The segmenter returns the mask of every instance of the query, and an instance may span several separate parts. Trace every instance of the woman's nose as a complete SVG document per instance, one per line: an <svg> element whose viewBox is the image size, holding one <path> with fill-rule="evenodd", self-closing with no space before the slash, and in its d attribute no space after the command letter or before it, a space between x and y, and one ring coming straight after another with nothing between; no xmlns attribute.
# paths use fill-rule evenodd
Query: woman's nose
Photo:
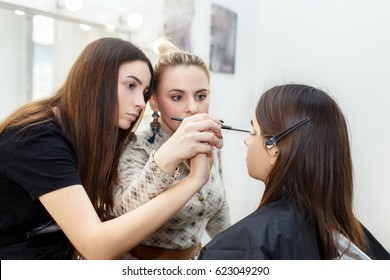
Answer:
<svg viewBox="0 0 390 280"><path fill-rule="evenodd" d="M246 136L243 141L246 146L248 146L248 143L247 142L249 138L249 136Z"/></svg>
<svg viewBox="0 0 390 280"><path fill-rule="evenodd" d="M188 112L190 112L192 114L196 114L198 111L198 107L197 109L196 102L194 100L190 100L188 103L188 110L187 108Z"/></svg>
<svg viewBox="0 0 390 280"><path fill-rule="evenodd" d="M137 96L135 100L135 105L140 108L142 109L145 108L146 105L144 95L142 91L139 95L138 93Z"/></svg>

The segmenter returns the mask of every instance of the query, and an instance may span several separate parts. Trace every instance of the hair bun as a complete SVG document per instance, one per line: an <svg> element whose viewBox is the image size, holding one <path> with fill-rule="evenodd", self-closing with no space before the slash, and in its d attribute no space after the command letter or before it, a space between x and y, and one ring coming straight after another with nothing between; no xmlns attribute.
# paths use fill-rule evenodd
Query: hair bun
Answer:
<svg viewBox="0 0 390 280"><path fill-rule="evenodd" d="M165 40L163 41L162 41L158 47L159 55L159 56L163 56L173 52L179 52L180 50L179 48L175 46L172 42Z"/></svg>

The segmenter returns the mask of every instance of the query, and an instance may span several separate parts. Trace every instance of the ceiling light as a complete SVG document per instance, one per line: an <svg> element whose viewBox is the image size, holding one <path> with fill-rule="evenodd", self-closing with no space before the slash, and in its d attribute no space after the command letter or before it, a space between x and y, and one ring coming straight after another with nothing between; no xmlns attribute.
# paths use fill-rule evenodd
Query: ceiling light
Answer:
<svg viewBox="0 0 390 280"><path fill-rule="evenodd" d="M87 31L91 30L91 26L90 26L86 24L81 24L79 25L80 29L81 29L85 31Z"/></svg>
<svg viewBox="0 0 390 280"><path fill-rule="evenodd" d="M112 31L116 29L116 26L112 24L106 24L105 26L107 29Z"/></svg>
<svg viewBox="0 0 390 280"><path fill-rule="evenodd" d="M21 15L25 15L25 12L20 10L15 10L15 12L14 10L15 14L23 16Z"/></svg>
<svg viewBox="0 0 390 280"><path fill-rule="evenodd" d="M57 6L60 8L64 8L71 12L76 12L80 10L82 8L83 4L83 0L58 0L57 2Z"/></svg>
<svg viewBox="0 0 390 280"><path fill-rule="evenodd" d="M138 13L133 12L128 15L127 14L126 21L127 23L130 28L134 29L138 29L142 26L143 22L143 17Z"/></svg>

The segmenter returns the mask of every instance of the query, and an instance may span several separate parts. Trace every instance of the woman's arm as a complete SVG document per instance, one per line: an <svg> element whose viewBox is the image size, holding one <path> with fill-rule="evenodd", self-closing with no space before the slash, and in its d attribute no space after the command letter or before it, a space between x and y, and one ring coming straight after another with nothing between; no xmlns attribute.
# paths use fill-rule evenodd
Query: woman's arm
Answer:
<svg viewBox="0 0 390 280"><path fill-rule="evenodd" d="M208 153L213 148L209 143L216 145L220 142L219 136L215 136L220 132L219 122L206 114L201 114L187 118L176 132L171 137L174 141L167 140L164 144L163 140L155 142L152 146L146 145L145 135L141 133L138 138L137 142L131 142L121 157L119 168L119 176L123 189L119 188L115 191L115 196L114 215L119 216L147 202L164 191L177 182L179 174L176 170L179 163L185 159L189 159L199 152ZM159 163L156 162L156 154L159 154ZM153 149L158 151L153 155ZM168 174L173 170L175 174ZM217 132L212 132L213 128Z"/></svg>
<svg viewBox="0 0 390 280"><path fill-rule="evenodd" d="M166 174L159 169L155 163L152 150L147 147L142 148L141 146L131 143L125 150L121 158L119 166L119 176L121 184L121 187L117 186L114 193L114 206L113 211L115 216L119 216L146 203L176 183L176 179L179 174L178 172L173 176ZM142 143L143 139L138 138Z"/></svg>
<svg viewBox="0 0 390 280"><path fill-rule="evenodd" d="M118 257L135 246L149 235L158 229L162 225L188 201L208 180L211 167L208 159L205 154L200 154L191 160L191 171L189 175L179 183L145 204L119 217L105 222L101 222L94 209L88 196L81 185L77 185L71 186L48 193L40 197L40 201L52 216L79 252L87 259L112 259Z"/></svg>

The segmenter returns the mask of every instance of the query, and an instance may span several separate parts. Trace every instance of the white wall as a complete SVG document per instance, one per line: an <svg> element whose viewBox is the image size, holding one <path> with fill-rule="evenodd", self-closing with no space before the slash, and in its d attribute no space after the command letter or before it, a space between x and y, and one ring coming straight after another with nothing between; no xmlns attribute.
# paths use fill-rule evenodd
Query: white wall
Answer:
<svg viewBox="0 0 390 280"><path fill-rule="evenodd" d="M389 201L390 193L389 181L387 175L390 170L390 146L386 143L390 137L390 128L388 124L390 117L390 76L389 72L390 62L390 2L385 0L291 0L262 0L258 2L257 11L256 50L252 51L256 58L256 88L262 90L276 84L288 82L305 83L325 89L335 97L349 121L355 176L355 208L358 217L387 249L390 250L390 205ZM257 100L258 94L252 99Z"/></svg>
<svg viewBox="0 0 390 280"><path fill-rule="evenodd" d="M256 88L255 72L256 62L254 58L256 26L256 9L250 5L243 5L242 2L221 0L217 1L195 1L195 8L196 12L193 24L193 52L204 58L207 63L209 62L210 23L211 3L215 3L237 13L238 18L235 66L235 74L230 74L211 72L211 98L210 113L217 116L227 124L239 128L250 129L250 122L254 109L254 104L251 97L258 92ZM246 147L243 141L247 134L239 132L224 131L224 145L222 151L223 169L225 186L231 209L232 223L237 221L256 209L260 201L263 188L263 184L250 178L247 174L245 158L246 154Z"/></svg>

